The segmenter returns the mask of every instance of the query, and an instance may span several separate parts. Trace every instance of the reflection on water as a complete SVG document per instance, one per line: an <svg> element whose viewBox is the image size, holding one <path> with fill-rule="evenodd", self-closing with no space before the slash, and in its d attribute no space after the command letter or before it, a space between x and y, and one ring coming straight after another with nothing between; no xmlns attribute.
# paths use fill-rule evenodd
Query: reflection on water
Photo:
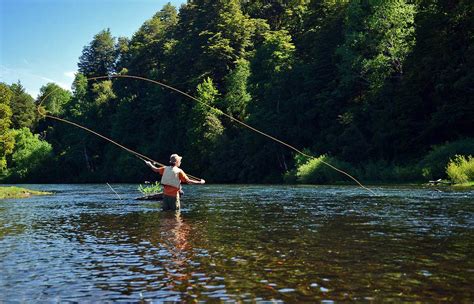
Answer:
<svg viewBox="0 0 474 304"><path fill-rule="evenodd" d="M114 189L121 195L121 200L105 185L37 185L29 187L56 192L55 196L0 201L0 301L101 301L190 301L194 300L251 301L279 300L288 302L334 300L378 301L382 300L472 302L474 277L474 192L442 192L419 188L386 188L377 190L379 196L370 196L355 187L299 187L219 186L189 187L183 200L184 208L181 213L161 212L159 203L135 201L136 185L115 185Z"/></svg>

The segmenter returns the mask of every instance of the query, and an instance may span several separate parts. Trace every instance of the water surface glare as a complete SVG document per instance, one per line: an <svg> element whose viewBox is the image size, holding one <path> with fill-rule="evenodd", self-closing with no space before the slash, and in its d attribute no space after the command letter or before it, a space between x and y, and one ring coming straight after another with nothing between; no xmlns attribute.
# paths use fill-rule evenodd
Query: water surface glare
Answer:
<svg viewBox="0 0 474 304"><path fill-rule="evenodd" d="M137 185L112 185L120 198L105 184L90 185L24 185L33 189L52 191L56 195L12 200L0 200L0 302L21 301L175 301L188 302L193 300L242 302L277 301L287 302L342 301L348 300L369 301L474 302L474 191L454 191L415 187L381 187L374 189L379 196L372 196L362 189L348 186L229 186L225 185L187 186L182 202L184 207L180 214L160 211L160 203L134 200L138 195Z"/></svg>

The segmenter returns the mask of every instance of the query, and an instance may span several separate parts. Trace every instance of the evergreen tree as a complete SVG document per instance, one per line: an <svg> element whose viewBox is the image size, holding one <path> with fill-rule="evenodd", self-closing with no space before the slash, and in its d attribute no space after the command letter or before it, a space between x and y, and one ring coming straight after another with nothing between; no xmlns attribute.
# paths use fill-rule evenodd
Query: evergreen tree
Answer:
<svg viewBox="0 0 474 304"><path fill-rule="evenodd" d="M207 106L215 107L219 94L211 79L207 77L197 88L197 94L196 98L202 102L200 103L196 102L193 106L189 123L187 129L187 137L188 147L185 159L189 159L190 164L189 168L193 171L195 170L201 172L208 169L211 164L212 156L216 151L216 146L223 133L223 127L217 113Z"/></svg>
<svg viewBox="0 0 474 304"><path fill-rule="evenodd" d="M207 58L203 59L210 61L202 63L210 67L212 62L215 68L214 77L221 79L232 69L238 60L247 56L247 52L252 45L252 39L255 29L255 24L247 17L242 13L239 1L235 0L225 0L216 2L217 17L215 24L211 24L210 28L201 32L200 35L207 38L207 42L203 47L204 54Z"/></svg>
<svg viewBox="0 0 474 304"><path fill-rule="evenodd" d="M244 59L241 59L236 62L235 68L225 77L225 87L226 93L224 98L222 107L225 113L230 115L240 120L245 120L246 116L246 109L251 99L248 86L249 85L250 69L250 62Z"/></svg>
<svg viewBox="0 0 474 304"><path fill-rule="evenodd" d="M10 105L12 112L12 129L20 129L26 127L33 130L37 121L37 111L35 103L33 98L27 93L19 81L17 84L12 84L10 88L13 94L13 95L10 101Z"/></svg>
<svg viewBox="0 0 474 304"><path fill-rule="evenodd" d="M87 78L101 76L106 76L112 74L115 70L115 65L117 56L117 52L115 46L115 39L112 35L109 29L102 31L95 35L91 43L83 49L82 54L79 59L78 67L80 73L86 76Z"/></svg>
<svg viewBox="0 0 474 304"><path fill-rule="evenodd" d="M187 89L193 89L207 77L213 78L217 88L222 91L222 82L225 76L233 69L238 59L246 58L253 45L253 38L258 29L265 26L243 14L239 0L202 0L189 2L180 9L180 21L177 27L175 36L176 42L170 64L174 67L172 72L174 83L181 83L186 78Z"/></svg>
<svg viewBox="0 0 474 304"><path fill-rule="evenodd" d="M174 43L172 35L175 28L178 22L178 14L175 7L168 3L157 13L150 19L145 22L133 36L129 42L124 39L119 39L118 47L120 59L118 64L119 68L119 73L124 67L130 74L137 75L150 75L154 72L159 72L158 78L161 79L167 68L165 64L167 53Z"/></svg>

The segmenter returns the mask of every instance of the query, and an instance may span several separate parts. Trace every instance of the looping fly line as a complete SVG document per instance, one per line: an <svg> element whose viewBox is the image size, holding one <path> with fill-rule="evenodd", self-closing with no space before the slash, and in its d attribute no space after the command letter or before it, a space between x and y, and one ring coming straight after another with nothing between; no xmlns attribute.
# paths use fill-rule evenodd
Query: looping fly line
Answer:
<svg viewBox="0 0 474 304"><path fill-rule="evenodd" d="M201 104L223 116L224 116L246 128L247 128L280 144L310 159L315 159L315 157L304 152L287 143L253 127L245 123L202 101L196 98L191 95L164 83L154 80L139 76L129 75L110 75L108 76L100 76L88 78L87 81L117 78L126 78L140 80L153 83L160 86L164 87L183 95ZM130 149L98 133L71 121L47 114L47 111L43 108L41 106L48 96L52 94L56 90L53 90L44 96L38 106L39 115L67 123L85 130L110 142L131 153L141 159L150 161L162 166L164 165L155 161L148 157ZM376 195L373 191L361 184L356 178L344 171L335 167L332 165L320 159L319 161L332 169L348 177L355 182L362 188L370 192L371 194ZM189 175L188 176L199 181L199 178Z"/></svg>

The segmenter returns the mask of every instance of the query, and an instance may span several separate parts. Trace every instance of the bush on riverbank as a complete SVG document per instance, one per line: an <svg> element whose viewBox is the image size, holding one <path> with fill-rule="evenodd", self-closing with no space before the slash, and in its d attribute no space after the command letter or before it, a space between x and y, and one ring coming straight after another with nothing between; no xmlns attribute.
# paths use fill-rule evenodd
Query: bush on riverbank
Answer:
<svg viewBox="0 0 474 304"><path fill-rule="evenodd" d="M448 177L446 167L450 161L452 159L457 155L474 155L474 139L470 138L466 138L468 139L459 140L442 145L436 146L424 157L420 163L421 168L423 176L427 179L434 179L443 178L443 179Z"/></svg>
<svg viewBox="0 0 474 304"><path fill-rule="evenodd" d="M349 164L336 159L336 158L326 155L321 155L321 156L307 160L305 158L298 156L295 158L296 166L295 170L293 170L287 173L284 178L286 182L292 183L315 184L326 184L347 181L347 177L326 165L325 162L341 170L348 172L349 174L353 174L354 168Z"/></svg>
<svg viewBox="0 0 474 304"><path fill-rule="evenodd" d="M370 162L356 166L340 160L332 156L323 155L308 161L300 156L295 157L295 169L286 173L283 179L288 183L323 184L345 182L350 182L350 178L324 164L324 162L329 164L351 175L360 181L364 182L379 183L384 182L395 183L418 182L423 180L420 167L413 165L400 165L387 162L382 160Z"/></svg>
<svg viewBox="0 0 474 304"><path fill-rule="evenodd" d="M471 155L467 156L460 155L456 155L453 159L450 160L446 169L446 172L451 181L457 184L463 184L471 182L474 182L474 159Z"/></svg>
<svg viewBox="0 0 474 304"><path fill-rule="evenodd" d="M45 176L53 157L51 144L39 138L39 134L34 134L27 128L22 128L17 130L11 130L15 138L15 144L12 155L7 158L8 169L4 175L0 176L0 178L9 183L22 182L28 182L34 180L42 181L46 180Z"/></svg>

